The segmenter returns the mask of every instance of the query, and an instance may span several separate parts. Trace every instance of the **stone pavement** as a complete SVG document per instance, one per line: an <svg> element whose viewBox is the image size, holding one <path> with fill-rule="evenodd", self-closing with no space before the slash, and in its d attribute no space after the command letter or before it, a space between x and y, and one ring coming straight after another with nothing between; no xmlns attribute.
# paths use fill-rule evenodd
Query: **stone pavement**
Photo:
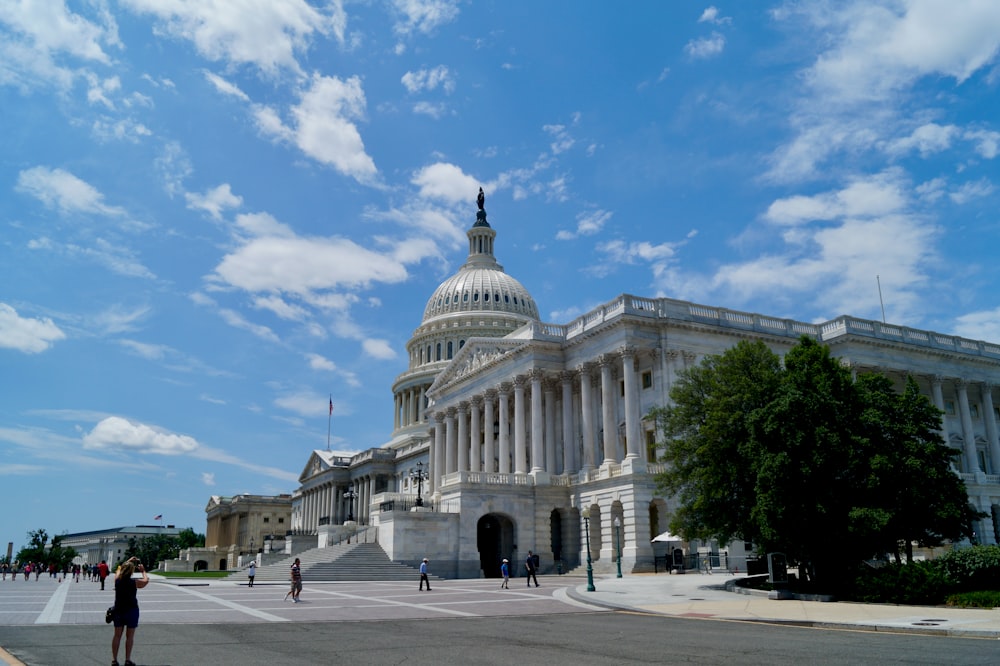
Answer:
<svg viewBox="0 0 1000 666"><path fill-rule="evenodd" d="M688 618L763 622L817 627L1000 639L1000 609L968 609L937 607L769 599L766 592L754 591L751 595L726 590L726 583L742 575L689 573L681 575L661 574L627 574L621 578L603 576L594 580L596 591L588 593L586 583L567 588L568 596L576 600L609 608Z"/></svg>

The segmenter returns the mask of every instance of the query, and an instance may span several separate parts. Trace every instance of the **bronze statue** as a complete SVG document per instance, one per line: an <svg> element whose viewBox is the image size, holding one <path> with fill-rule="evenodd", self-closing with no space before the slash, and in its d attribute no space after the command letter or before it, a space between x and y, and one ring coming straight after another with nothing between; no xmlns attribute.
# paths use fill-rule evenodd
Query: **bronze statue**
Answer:
<svg viewBox="0 0 1000 666"><path fill-rule="evenodd" d="M484 193L482 187L480 187L479 192L477 198L477 203L479 210L484 210L484 206L485 198Z"/></svg>

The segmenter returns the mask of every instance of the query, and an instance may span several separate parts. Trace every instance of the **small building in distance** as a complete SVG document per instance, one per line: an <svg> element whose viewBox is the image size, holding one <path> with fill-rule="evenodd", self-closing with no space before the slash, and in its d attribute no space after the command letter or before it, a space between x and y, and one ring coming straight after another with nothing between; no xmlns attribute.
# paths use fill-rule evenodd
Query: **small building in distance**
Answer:
<svg viewBox="0 0 1000 666"><path fill-rule="evenodd" d="M70 534L61 535L61 546L74 548L78 554L75 563L92 565L104 560L113 568L122 558L127 549L129 538L140 539L153 536L178 537L181 530L172 525L163 526L151 525L140 525L138 526L120 527Z"/></svg>

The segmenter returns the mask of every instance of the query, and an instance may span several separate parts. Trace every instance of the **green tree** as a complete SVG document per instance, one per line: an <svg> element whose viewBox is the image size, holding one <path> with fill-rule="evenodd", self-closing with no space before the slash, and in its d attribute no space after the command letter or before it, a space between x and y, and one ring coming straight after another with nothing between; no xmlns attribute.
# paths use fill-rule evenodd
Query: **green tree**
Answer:
<svg viewBox="0 0 1000 666"><path fill-rule="evenodd" d="M680 501L669 529L690 538L717 538L726 543L734 538L758 542L760 534L751 514L756 502L754 459L755 442L752 433L754 419L772 398L780 380L781 360L760 341L742 341L723 355L706 357L701 364L685 371L671 392L672 405L652 412L669 443L666 460L671 464L658 481Z"/></svg>
<svg viewBox="0 0 1000 666"><path fill-rule="evenodd" d="M879 516L870 523L879 552L892 553L899 563L904 552L908 563L913 561L913 542L928 548L972 537L974 520L982 515L970 507L964 482L952 471L951 462L960 452L943 445L939 431L941 412L922 395L913 377L908 377L902 393L895 391L890 380L882 375L867 374L859 377L857 385L866 405L863 421L874 444L871 459L871 473L866 488L871 516Z"/></svg>
<svg viewBox="0 0 1000 666"><path fill-rule="evenodd" d="M805 336L781 360L761 342L742 342L721 355L707 357L701 364L682 372L670 395L673 405L653 412L667 440L664 459L669 469L658 478L661 488L675 495L679 505L669 529L688 538L747 539L756 543L760 552L784 551L806 577L833 590L854 565L876 554L895 553L910 540L930 546L969 535L975 512L969 508L964 482L948 468L952 454L937 434L939 414L911 381L900 395L887 379L863 376L857 383L826 347Z"/></svg>
<svg viewBox="0 0 1000 666"><path fill-rule="evenodd" d="M48 534L46 530L42 529L29 531L27 534L28 540L28 545L20 549L16 556L16 560L23 564L27 562L45 562L46 553L45 550L45 545L48 541Z"/></svg>
<svg viewBox="0 0 1000 666"><path fill-rule="evenodd" d="M192 528L184 528L179 533L177 537L177 545L180 550L195 547L204 547L205 543L205 534L196 533Z"/></svg>
<svg viewBox="0 0 1000 666"><path fill-rule="evenodd" d="M52 536L51 545L47 557L47 564L55 564L57 570L62 571L69 565L78 554L74 548L62 545L63 535Z"/></svg>

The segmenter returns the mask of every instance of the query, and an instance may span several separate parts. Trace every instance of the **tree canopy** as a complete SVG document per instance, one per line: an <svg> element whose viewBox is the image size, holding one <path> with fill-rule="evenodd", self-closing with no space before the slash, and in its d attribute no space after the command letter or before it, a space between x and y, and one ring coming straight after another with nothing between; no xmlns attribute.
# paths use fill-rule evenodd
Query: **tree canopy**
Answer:
<svg viewBox="0 0 1000 666"><path fill-rule="evenodd" d="M955 451L944 444L939 433L941 413L922 395L912 377L900 393L884 375L863 375L853 382L851 372L830 355L828 348L805 336L781 359L761 341L742 341L723 354L706 357L700 364L683 371L670 393L672 405L652 411L666 438L665 460L669 469L657 478L661 488L675 495L678 505L669 529L688 538L753 541L761 552L781 551L800 564L800 571L814 581L836 585L838 573L866 559L891 554L899 559L901 549L911 556L910 542L933 546L972 535L972 521L980 515L970 507L964 483L949 467Z"/></svg>
<svg viewBox="0 0 1000 666"><path fill-rule="evenodd" d="M28 562L42 563L46 567L54 563L58 570L63 571L78 553L71 547L62 546L63 535L52 536L50 547L46 548L46 543L50 541L47 531L43 529L28 531L28 545L19 550L15 559L22 564Z"/></svg>

